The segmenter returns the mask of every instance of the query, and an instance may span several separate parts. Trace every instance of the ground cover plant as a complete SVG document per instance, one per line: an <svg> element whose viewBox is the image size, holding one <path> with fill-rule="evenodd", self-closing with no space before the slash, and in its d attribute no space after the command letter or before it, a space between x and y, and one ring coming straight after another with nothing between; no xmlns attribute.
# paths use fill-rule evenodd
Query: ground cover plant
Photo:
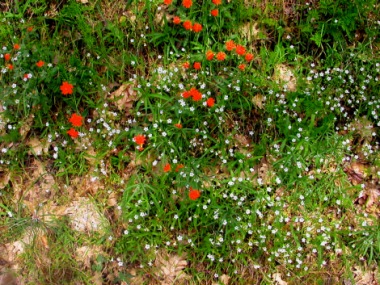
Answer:
<svg viewBox="0 0 380 285"><path fill-rule="evenodd" d="M380 259L380 159L379 155L380 69L379 49L380 7L377 1L348 0L292 1L176 1L166 0L140 1L74 0L52 1L25 0L1 2L0 60L0 284L163 284L378 284L378 263Z"/></svg>

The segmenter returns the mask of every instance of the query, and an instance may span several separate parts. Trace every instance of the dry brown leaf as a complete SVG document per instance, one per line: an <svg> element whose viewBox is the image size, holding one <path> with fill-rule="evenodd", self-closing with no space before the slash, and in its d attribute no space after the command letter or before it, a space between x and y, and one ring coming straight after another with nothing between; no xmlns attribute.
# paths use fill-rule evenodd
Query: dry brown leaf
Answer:
<svg viewBox="0 0 380 285"><path fill-rule="evenodd" d="M101 253L103 253L101 249L101 246L92 245L90 246L83 246L76 249L75 255L75 259L79 262L84 265L85 268L90 268L91 266L91 261L96 259L97 256Z"/></svg>
<svg viewBox="0 0 380 285"><path fill-rule="evenodd" d="M127 114L128 115L133 106L133 104L137 99L137 93L134 89L134 84L132 83L127 83L129 84L124 84L122 85L115 91L110 94L110 100L113 101L119 110L125 110Z"/></svg>
<svg viewBox="0 0 380 285"><path fill-rule="evenodd" d="M239 147L248 147L250 145L251 141L249 137L243 135L237 134L234 136L236 144L235 145Z"/></svg>
<svg viewBox="0 0 380 285"><path fill-rule="evenodd" d="M34 115L32 114L30 114L27 119L23 122L19 130L20 135L23 141L25 138L29 132L34 121Z"/></svg>
<svg viewBox="0 0 380 285"><path fill-rule="evenodd" d="M40 235L38 238L39 243L46 249L50 249L49 248L48 240L46 235Z"/></svg>
<svg viewBox="0 0 380 285"><path fill-rule="evenodd" d="M4 171L0 170L0 189L2 189L6 187L7 186L10 179L10 172L6 170Z"/></svg>
<svg viewBox="0 0 380 285"><path fill-rule="evenodd" d="M162 250L157 253L155 262L155 266L158 270L157 274L161 281L161 284L164 285L175 284L175 282L181 279L186 279L187 277L183 270L189 264L186 260L184 255L180 256L172 254L168 254L166 251Z"/></svg>
<svg viewBox="0 0 380 285"><path fill-rule="evenodd" d="M19 280L15 276L15 275L9 272L3 272L3 274L0 270L0 285L19 285L21 284Z"/></svg>
<svg viewBox="0 0 380 285"><path fill-rule="evenodd" d="M368 198L366 206L369 207L374 206L372 205L379 204L380 202L380 190L375 188L371 188L367 190L368 196Z"/></svg>
<svg viewBox="0 0 380 285"><path fill-rule="evenodd" d="M144 283L144 280L142 276L137 274L137 273L136 269L133 268L129 270L129 273L134 277L130 278L129 282L131 282L128 284L133 285L140 285Z"/></svg>
<svg viewBox="0 0 380 285"><path fill-rule="evenodd" d="M117 206L117 198L116 193L112 192L108 197L107 201L107 205L111 207L115 206L116 204Z"/></svg>
<svg viewBox="0 0 380 285"><path fill-rule="evenodd" d="M263 109L263 103L265 100L264 96L262 94L258 94L253 97L252 98L252 103L256 106L261 109Z"/></svg>
<svg viewBox="0 0 380 285"><path fill-rule="evenodd" d="M357 185L362 183L363 181L367 176L366 172L366 168L364 164L358 162L354 162L352 163L344 169L345 172L348 176L349 181L354 185Z"/></svg>
<svg viewBox="0 0 380 285"><path fill-rule="evenodd" d="M106 187L105 186L101 179L98 179L89 175L84 175L86 176L72 178L71 185L75 190L75 196L80 197L85 196L89 194L94 195L99 191L104 189Z"/></svg>
<svg viewBox="0 0 380 285"><path fill-rule="evenodd" d="M50 144L45 141L47 140L42 140L42 141L34 137L27 141L26 145L30 147L30 149L28 152L29 155L36 155L38 156L43 154L47 154Z"/></svg>
<svg viewBox="0 0 380 285"><path fill-rule="evenodd" d="M288 90L291 91L295 91L297 86L296 78L295 77L290 67L283 64L279 64L275 66L273 79L276 81L279 81L286 85Z"/></svg>
<svg viewBox="0 0 380 285"><path fill-rule="evenodd" d="M96 155L97 155L93 147L89 147L85 150L85 154L84 158L88 161L91 166L93 166L97 164L98 162L98 158L97 160Z"/></svg>
<svg viewBox="0 0 380 285"><path fill-rule="evenodd" d="M98 271L92 271L92 276L91 278L92 284L96 285L100 285L104 284L103 280L102 273Z"/></svg>
<svg viewBox="0 0 380 285"><path fill-rule="evenodd" d="M275 285L287 285L288 283L282 280L281 275L280 273L274 273L272 276Z"/></svg>
<svg viewBox="0 0 380 285"><path fill-rule="evenodd" d="M275 175L271 165L269 163L266 159L263 159L259 166L258 171L258 176L262 181L262 183L266 185L271 183Z"/></svg>
<svg viewBox="0 0 380 285"><path fill-rule="evenodd" d="M257 22L252 25L252 22L246 22L244 25L243 24L239 30L243 38L247 39L248 42L252 42L255 38L256 39L260 31L258 28Z"/></svg>
<svg viewBox="0 0 380 285"><path fill-rule="evenodd" d="M378 281L377 280L377 270L371 271L367 271L363 272L360 268L359 266L355 266L353 271L354 275L354 279L356 283L356 285L379 285Z"/></svg>
<svg viewBox="0 0 380 285"><path fill-rule="evenodd" d="M220 275L220 281L221 281L223 285L228 285L231 277L225 274L224 273L221 277Z"/></svg>
<svg viewBox="0 0 380 285"><path fill-rule="evenodd" d="M24 231L24 233L19 240L9 243L3 245L0 249L3 257L8 263L12 264L12 269L16 270L19 268L18 259L21 254L25 252L25 247L34 243L41 249L47 249L48 247L47 240L46 231L41 228L29 227Z"/></svg>

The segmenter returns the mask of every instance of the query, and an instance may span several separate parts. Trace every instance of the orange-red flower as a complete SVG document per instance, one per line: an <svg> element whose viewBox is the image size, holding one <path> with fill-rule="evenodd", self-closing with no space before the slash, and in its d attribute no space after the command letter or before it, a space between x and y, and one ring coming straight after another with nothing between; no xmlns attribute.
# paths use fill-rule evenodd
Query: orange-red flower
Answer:
<svg viewBox="0 0 380 285"><path fill-rule="evenodd" d="M215 103L215 99L213 98L208 98L206 102L208 107L213 107Z"/></svg>
<svg viewBox="0 0 380 285"><path fill-rule="evenodd" d="M198 23L194 23L192 27L192 30L197 33L201 31L202 31L202 25Z"/></svg>
<svg viewBox="0 0 380 285"><path fill-rule="evenodd" d="M182 66L184 66L182 67L186 69L190 68L190 63L188 62L184 62Z"/></svg>
<svg viewBox="0 0 380 285"><path fill-rule="evenodd" d="M68 131L67 132L68 135L69 133L70 137L75 138L77 138L79 136L79 132L72 128Z"/></svg>
<svg viewBox="0 0 380 285"><path fill-rule="evenodd" d="M44 61L40 60L36 63L36 66L40 68L45 64Z"/></svg>
<svg viewBox="0 0 380 285"><path fill-rule="evenodd" d="M14 46L13 46L15 50L19 50L21 48L19 44L14 44Z"/></svg>
<svg viewBox="0 0 380 285"><path fill-rule="evenodd" d="M245 60L248 62L252 61L254 59L254 55L251 53L247 53L245 56Z"/></svg>
<svg viewBox="0 0 380 285"><path fill-rule="evenodd" d="M183 128L182 127L182 124L180 123L176 123L178 124L174 124L175 127L179 129Z"/></svg>
<svg viewBox="0 0 380 285"><path fill-rule="evenodd" d="M183 27L187 30L191 30L192 28L192 22L189 20L187 20L183 22Z"/></svg>
<svg viewBox="0 0 380 285"><path fill-rule="evenodd" d="M238 45L236 46L236 50L235 50L238 55L244 55L246 52L246 50L244 46Z"/></svg>
<svg viewBox="0 0 380 285"><path fill-rule="evenodd" d="M219 12L218 9L214 9L213 10L212 9L210 13L213 17L217 17Z"/></svg>
<svg viewBox="0 0 380 285"><path fill-rule="evenodd" d="M133 139L135 143L136 143L141 147L143 146L146 140L146 137L143 135L136 135Z"/></svg>
<svg viewBox="0 0 380 285"><path fill-rule="evenodd" d="M8 53L4 55L4 57L5 61L9 61L11 59L11 55Z"/></svg>
<svg viewBox="0 0 380 285"><path fill-rule="evenodd" d="M241 64L237 67L241 70L244 71L246 66L245 64Z"/></svg>
<svg viewBox="0 0 380 285"><path fill-rule="evenodd" d="M29 32L32 32L33 30L33 26L31 26L27 28L28 33Z"/></svg>
<svg viewBox="0 0 380 285"><path fill-rule="evenodd" d="M206 59L208 60L212 60L214 57L214 53L210 50L209 49L206 53Z"/></svg>
<svg viewBox="0 0 380 285"><path fill-rule="evenodd" d="M193 68L197 70L201 69L201 63L199 62L194 62L193 67L195 67Z"/></svg>
<svg viewBox="0 0 380 285"><path fill-rule="evenodd" d="M192 200L197 200L201 195L200 191L192 188L190 186L189 197Z"/></svg>
<svg viewBox="0 0 380 285"><path fill-rule="evenodd" d="M172 3L172 0L164 0L164 2L163 0L164 4L169 5Z"/></svg>
<svg viewBox="0 0 380 285"><path fill-rule="evenodd" d="M181 23L181 21L180 17L176 16L174 17L173 18L173 22L176 26L177 25Z"/></svg>
<svg viewBox="0 0 380 285"><path fill-rule="evenodd" d="M189 91L189 92L191 96L194 101L200 101L202 98L202 93L195 88L193 86Z"/></svg>
<svg viewBox="0 0 380 285"><path fill-rule="evenodd" d="M168 162L164 167L163 171L166 172L172 171L171 170L171 166Z"/></svg>
<svg viewBox="0 0 380 285"><path fill-rule="evenodd" d="M182 5L186 8L190 8L192 5L192 0L183 0L182 3Z"/></svg>
<svg viewBox="0 0 380 285"><path fill-rule="evenodd" d="M7 67L9 70L13 70L14 68L12 64L8 64Z"/></svg>
<svg viewBox="0 0 380 285"><path fill-rule="evenodd" d="M222 3L222 1L220 0L212 0L213 4L217 5L221 5Z"/></svg>
<svg viewBox="0 0 380 285"><path fill-rule="evenodd" d="M221 52L218 52L216 56L217 60L222 61L226 59L226 54L225 53L220 51Z"/></svg>
<svg viewBox="0 0 380 285"><path fill-rule="evenodd" d="M236 48L236 45L233 40L229 40L225 43L226 49L227 51L231 51Z"/></svg>
<svg viewBox="0 0 380 285"><path fill-rule="evenodd" d="M60 89L63 95L68 95L73 93L73 85L65 81L64 81L60 87Z"/></svg>
<svg viewBox="0 0 380 285"><path fill-rule="evenodd" d="M78 127L82 126L83 122L83 117L75 113L74 113L69 120L69 121L72 125L73 126Z"/></svg>
<svg viewBox="0 0 380 285"><path fill-rule="evenodd" d="M182 94L182 97L186 99L190 97L191 97L191 96L190 92L185 90Z"/></svg>
<svg viewBox="0 0 380 285"><path fill-rule="evenodd" d="M182 164L178 164L176 167L175 172L179 172L180 169L184 168L184 165Z"/></svg>

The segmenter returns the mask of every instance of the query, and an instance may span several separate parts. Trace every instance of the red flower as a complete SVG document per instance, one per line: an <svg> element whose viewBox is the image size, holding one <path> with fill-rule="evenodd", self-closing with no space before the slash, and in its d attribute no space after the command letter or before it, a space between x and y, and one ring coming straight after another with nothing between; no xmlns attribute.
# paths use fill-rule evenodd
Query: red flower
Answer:
<svg viewBox="0 0 380 285"><path fill-rule="evenodd" d="M226 49L227 51L231 51L236 48L236 45L233 40L230 40L225 43Z"/></svg>
<svg viewBox="0 0 380 285"><path fill-rule="evenodd" d="M241 64L237 67L241 70L244 71L246 66L245 64Z"/></svg>
<svg viewBox="0 0 380 285"><path fill-rule="evenodd" d="M146 140L146 137L143 135L138 135L133 138L134 142L138 144L139 146L139 148L137 148L141 151L143 150L143 146Z"/></svg>
<svg viewBox="0 0 380 285"><path fill-rule="evenodd" d="M7 66L9 70L13 70L14 68L12 64L8 64Z"/></svg>
<svg viewBox="0 0 380 285"><path fill-rule="evenodd" d="M193 67L195 67L193 68L197 70L201 69L201 63L199 62L194 62Z"/></svg>
<svg viewBox="0 0 380 285"><path fill-rule="evenodd" d="M181 23L181 19L177 16L176 15L173 19L173 23L176 25L180 24Z"/></svg>
<svg viewBox="0 0 380 285"><path fill-rule="evenodd" d="M163 0L164 4L169 5L172 3L172 0L164 0L164 2Z"/></svg>
<svg viewBox="0 0 380 285"><path fill-rule="evenodd" d="M180 169L184 168L184 165L182 164L178 164L176 167L175 172L179 172Z"/></svg>
<svg viewBox="0 0 380 285"><path fill-rule="evenodd" d="M68 135L69 133L70 137L75 138L77 138L79 136L79 132L72 128L68 131L67 132Z"/></svg>
<svg viewBox="0 0 380 285"><path fill-rule="evenodd" d="M36 66L40 68L45 64L44 61L40 60L36 63Z"/></svg>
<svg viewBox="0 0 380 285"><path fill-rule="evenodd" d="M200 101L202 98L202 93L195 88L193 88L195 87L191 88L189 92L194 101Z"/></svg>
<svg viewBox="0 0 380 285"><path fill-rule="evenodd" d="M212 0L212 2L216 5L221 5L222 3L222 1L220 0Z"/></svg>
<svg viewBox="0 0 380 285"><path fill-rule="evenodd" d="M65 81L64 81L60 87L60 89L63 95L68 95L73 93L73 85Z"/></svg>
<svg viewBox="0 0 380 285"><path fill-rule="evenodd" d="M20 49L20 45L18 44L14 44L14 46L13 46L15 50L19 50Z"/></svg>
<svg viewBox="0 0 380 285"><path fill-rule="evenodd" d="M184 68L186 69L190 68L190 63L188 62L184 62L183 65Z"/></svg>
<svg viewBox="0 0 380 285"><path fill-rule="evenodd" d="M193 27L192 28L193 31L197 33L201 31L202 31L202 25L198 23L194 23Z"/></svg>
<svg viewBox="0 0 380 285"><path fill-rule="evenodd" d="M171 166L168 162L164 167L163 171L165 172L169 172L171 170Z"/></svg>
<svg viewBox="0 0 380 285"><path fill-rule="evenodd" d="M32 32L33 30L33 26L31 26L27 28L28 33L29 32Z"/></svg>
<svg viewBox="0 0 380 285"><path fill-rule="evenodd" d="M235 50L238 55L243 55L247 52L246 51L245 47L241 46L242 45L237 45L236 48L236 50Z"/></svg>
<svg viewBox="0 0 380 285"><path fill-rule="evenodd" d="M5 61L9 61L11 59L11 55L8 53L4 55L4 57Z"/></svg>
<svg viewBox="0 0 380 285"><path fill-rule="evenodd" d="M73 126L78 127L82 126L83 122L83 117L75 113L74 113L69 120L69 121Z"/></svg>
<svg viewBox="0 0 380 285"><path fill-rule="evenodd" d="M27 78L28 80L29 78L28 74L24 74L24 76L23 77L26 82Z"/></svg>
<svg viewBox="0 0 380 285"><path fill-rule="evenodd" d="M222 61L226 59L226 54L223 52L218 52L216 56L217 60Z"/></svg>
<svg viewBox="0 0 380 285"><path fill-rule="evenodd" d="M175 127L179 129L183 128L182 127L182 124L180 123L176 123L178 124L174 124Z"/></svg>
<svg viewBox="0 0 380 285"><path fill-rule="evenodd" d="M192 5L192 0L183 0L182 3L182 5L186 8L190 8Z"/></svg>
<svg viewBox="0 0 380 285"><path fill-rule="evenodd" d="M214 9L213 10L212 9L210 13L213 17L217 17L218 15L218 9Z"/></svg>
<svg viewBox="0 0 380 285"><path fill-rule="evenodd" d="M214 57L214 53L210 50L209 49L206 53L206 59L208 60L212 60Z"/></svg>
<svg viewBox="0 0 380 285"><path fill-rule="evenodd" d="M186 99L190 97L191 95L189 91L185 91L182 93L182 97Z"/></svg>
<svg viewBox="0 0 380 285"><path fill-rule="evenodd" d="M190 20L187 20L183 22L183 27L187 30L191 30L192 28L192 24Z"/></svg>
<svg viewBox="0 0 380 285"><path fill-rule="evenodd" d="M248 62L252 61L254 59L254 55L251 53L247 53L245 56L245 60Z"/></svg>
<svg viewBox="0 0 380 285"><path fill-rule="evenodd" d="M206 102L208 107L213 107L215 103L215 99L213 98L208 98Z"/></svg>
<svg viewBox="0 0 380 285"><path fill-rule="evenodd" d="M201 195L200 191L192 188L190 186L189 198L192 200L197 200Z"/></svg>

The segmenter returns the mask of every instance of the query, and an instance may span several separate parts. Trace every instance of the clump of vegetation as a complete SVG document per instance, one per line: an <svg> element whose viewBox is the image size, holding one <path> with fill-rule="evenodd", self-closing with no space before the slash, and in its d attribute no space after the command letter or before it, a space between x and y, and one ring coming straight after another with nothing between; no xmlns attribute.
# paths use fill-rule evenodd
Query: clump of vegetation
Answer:
<svg viewBox="0 0 380 285"><path fill-rule="evenodd" d="M0 99L0 230L5 258L3 272L11 270L20 284L74 284L262 284L349 282L376 282L376 271L380 256L379 191L380 160L379 155L380 99L378 92L380 73L379 42L380 8L376 1L313 1L298 3L258 1L170 1L70 1L6 1L1 7L3 13L0 30Z"/></svg>

